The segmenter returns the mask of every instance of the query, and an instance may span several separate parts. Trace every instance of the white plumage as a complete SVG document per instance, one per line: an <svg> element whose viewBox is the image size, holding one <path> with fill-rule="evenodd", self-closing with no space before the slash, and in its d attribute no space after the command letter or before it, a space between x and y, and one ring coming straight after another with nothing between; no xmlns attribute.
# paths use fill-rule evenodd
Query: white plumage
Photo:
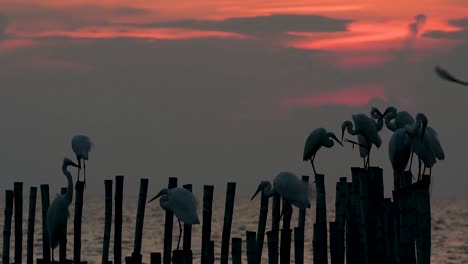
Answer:
<svg viewBox="0 0 468 264"><path fill-rule="evenodd" d="M49 241L52 249L52 260L54 257L53 251L58 245L60 241L66 239L67 232L66 227L69 216L68 208L72 201L73 197L73 183L71 173L67 169L68 166L72 166L79 167L74 162L67 158L65 158L62 165L62 173L66 176L68 183L67 192L62 195L58 195L50 205L47 212L47 228L49 237Z"/></svg>
<svg viewBox="0 0 468 264"><path fill-rule="evenodd" d="M327 132L324 128L315 128L309 135L306 140L304 148L303 157L304 161L310 160L313 169L315 174L317 174L315 169L314 162L315 157L318 150L322 147L330 148L334 146L333 139L341 145L343 146L339 139L335 135L335 134L331 132Z"/></svg>

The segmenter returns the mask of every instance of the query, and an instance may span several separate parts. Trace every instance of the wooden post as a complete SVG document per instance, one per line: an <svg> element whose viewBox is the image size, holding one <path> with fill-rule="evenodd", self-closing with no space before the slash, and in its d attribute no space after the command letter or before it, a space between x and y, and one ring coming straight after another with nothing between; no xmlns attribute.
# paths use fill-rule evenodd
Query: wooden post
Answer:
<svg viewBox="0 0 468 264"><path fill-rule="evenodd" d="M191 264L193 261L193 256L191 248L192 230L192 225L186 224L184 224L183 239L184 260L184 264ZM187 185L183 185L183 187L191 192L192 192L192 185L190 184L185 184Z"/></svg>
<svg viewBox="0 0 468 264"><path fill-rule="evenodd" d="M423 264L430 263L431 247L431 222L430 199L430 194L429 190L430 184L430 175L423 175L422 181L418 184L416 192L417 216L417 243L417 256L418 264Z"/></svg>
<svg viewBox="0 0 468 264"><path fill-rule="evenodd" d="M394 243L395 245L394 236L393 232L396 232L393 227L392 206L391 198L385 198L383 206L383 232L382 230L383 237L382 241L385 248L384 252L384 264L398 263L395 257Z"/></svg>
<svg viewBox="0 0 468 264"><path fill-rule="evenodd" d="M260 264L261 263L263 247L265 234L266 224L268 212L269 201L269 197L265 195L263 191L261 193L261 197L260 210L258 226L257 230L256 247L256 264Z"/></svg>
<svg viewBox="0 0 468 264"><path fill-rule="evenodd" d="M268 243L268 263L271 264L278 264L278 234L275 234L276 231L276 233L279 231L275 230L271 230L271 231L266 232Z"/></svg>
<svg viewBox="0 0 468 264"><path fill-rule="evenodd" d="M173 222L173 218L174 216L172 211L166 209L165 214L165 220L164 241L164 246L163 263L166 264L170 264L171 262L172 248L172 242ZM175 177L169 177L168 188L169 189L171 189L177 187L177 178Z"/></svg>
<svg viewBox="0 0 468 264"><path fill-rule="evenodd" d="M208 244L207 250L208 254L207 255L207 264L214 264L215 259L214 252L214 241L212 240L210 240Z"/></svg>
<svg viewBox="0 0 468 264"><path fill-rule="evenodd" d="M400 242L400 259L401 263L415 263L415 257L414 242L412 234L411 215L411 200L412 190L411 181L412 177L411 172L404 172L402 181L403 187L398 191L397 198L398 205L399 211L399 228Z"/></svg>
<svg viewBox="0 0 468 264"><path fill-rule="evenodd" d="M395 262L393 263L400 263L400 218L398 202L398 191L393 190L395 191L392 191L393 201L391 204L391 214L390 218L392 219L392 226L393 234L391 238L393 242L393 249L395 257Z"/></svg>
<svg viewBox="0 0 468 264"><path fill-rule="evenodd" d="M291 240L291 236L292 232L290 228L290 223L292 215L292 206L289 202L283 201L284 206L283 225L281 232L280 249L280 263L283 264L290 263Z"/></svg>
<svg viewBox="0 0 468 264"><path fill-rule="evenodd" d="M115 177L116 184L115 195L115 209L114 218L115 216L114 223L114 264L121 264L122 262L121 241L122 243L122 214L123 198L123 194L124 176L119 175Z"/></svg>
<svg viewBox="0 0 468 264"><path fill-rule="evenodd" d="M150 264L161 264L161 254L160 252L156 252L154 253L150 253Z"/></svg>
<svg viewBox="0 0 468 264"><path fill-rule="evenodd" d="M232 247L231 251L232 257L232 263L235 264L241 264L242 262L242 238L232 238Z"/></svg>
<svg viewBox="0 0 468 264"><path fill-rule="evenodd" d="M113 181L111 180L106 180L104 181L105 189L105 225L103 239L103 243L102 262L103 264L107 264L109 260L109 249L111 232L112 218L112 196L113 188L112 190Z"/></svg>
<svg viewBox="0 0 468 264"><path fill-rule="evenodd" d="M23 182L14 182L14 203L15 209L14 207L15 230L15 264L22 264L22 241L23 243L22 235L23 235L22 231L23 209Z"/></svg>
<svg viewBox="0 0 468 264"><path fill-rule="evenodd" d="M175 250L173 251L172 260L172 264L183 264L184 262L184 251L182 250Z"/></svg>
<svg viewBox="0 0 468 264"><path fill-rule="evenodd" d="M232 218L234 207L235 194L236 188L236 182L228 182L227 185L226 195L225 208L223 228L222 234L221 253L221 257L220 264L227 264L229 256L229 247L231 231L232 222Z"/></svg>
<svg viewBox="0 0 468 264"><path fill-rule="evenodd" d="M67 261L66 255L67 251L66 248L67 242L67 238L63 239L65 240L60 241L59 246L59 259L60 263L66 263ZM61 190L61 195L65 194L67 191L67 187L62 187ZM66 228L68 234L68 230L66 226ZM67 225L68 227L68 224Z"/></svg>
<svg viewBox="0 0 468 264"><path fill-rule="evenodd" d="M203 206L203 220L202 233L201 256L201 263L208 263L208 244L211 239L211 232L212 210L212 204L213 198L214 186L210 185L204 185Z"/></svg>
<svg viewBox="0 0 468 264"><path fill-rule="evenodd" d="M28 226L27 247L27 264L33 264L34 262L33 256L34 256L33 252L34 248L34 230L35 218L36 204L37 188L35 187L30 187L29 207L28 222ZM4 262L7 263L9 262Z"/></svg>
<svg viewBox="0 0 468 264"><path fill-rule="evenodd" d="M347 193L347 177L341 177L339 182L337 182L336 186L335 215L336 251L335 259L335 263L344 264L345 260L345 227L346 217L347 201L346 197Z"/></svg>
<svg viewBox="0 0 468 264"><path fill-rule="evenodd" d="M356 167L351 167L352 177L352 183L348 184L347 188L348 206L346 215L347 219L346 242L346 263L353 264L360 264L365 262L365 254L363 246L363 242L361 238L361 223L360 200L360 196L359 191L360 185L359 181L360 175L364 168Z"/></svg>
<svg viewBox="0 0 468 264"><path fill-rule="evenodd" d="M314 225L313 246L313 253L314 263L320 264L324 264L328 263L327 244L327 228L326 205L326 197L324 179L324 174L316 174L315 177L316 190L317 194L316 205L316 221Z"/></svg>
<svg viewBox="0 0 468 264"><path fill-rule="evenodd" d="M75 186L76 194L75 201L74 228L74 256L73 254L74 263L81 263L81 226L82 216L83 198L84 186L84 182L78 181Z"/></svg>
<svg viewBox="0 0 468 264"><path fill-rule="evenodd" d="M367 263L384 263L384 254L382 230L382 217L381 206L384 201L383 170L378 167L368 167L367 173L361 174L360 182L361 184L361 211L365 213L365 216L361 215L362 219L364 219L364 230L366 242L367 256ZM362 209L368 210L366 212Z"/></svg>
<svg viewBox="0 0 468 264"><path fill-rule="evenodd" d="M303 264L304 262L304 231L303 227L295 227L294 230L294 239L295 259L295 263L298 264Z"/></svg>
<svg viewBox="0 0 468 264"><path fill-rule="evenodd" d="M272 198L272 216L271 225L272 223L271 231L272 231L271 235L276 237L272 237L270 242L268 243L275 243L277 244L272 244L268 247L272 247L272 252L276 252L276 254L270 255L269 253L269 258L276 256L276 259L271 259L272 263L278 263L279 251L278 247L279 239L280 227L279 229L280 224L281 204L281 197L276 193L275 193ZM274 246L275 248L274 250L273 248Z"/></svg>
<svg viewBox="0 0 468 264"><path fill-rule="evenodd" d="M4 217L3 238L3 245L2 262L5 263L9 263L10 246L11 226L11 222L13 213L13 209L14 193L12 190L6 190L5 193L5 204Z"/></svg>
<svg viewBox="0 0 468 264"><path fill-rule="evenodd" d="M258 260L256 254L256 233L252 231L246 231L246 237L247 257L247 263L249 264L253 264L257 263Z"/></svg>
<svg viewBox="0 0 468 264"><path fill-rule="evenodd" d="M338 252L337 245L338 247L337 230L337 226L336 222L329 222L330 243L330 252L331 262L332 264L339 263L338 256Z"/></svg>
<svg viewBox="0 0 468 264"><path fill-rule="evenodd" d="M140 185L138 205L137 211L136 222L135 232L134 245L134 249L132 255L132 264L141 264L142 260L141 250L142 238L144 220L145 208L147 197L148 183L148 179L142 178L140 181Z"/></svg>
<svg viewBox="0 0 468 264"><path fill-rule="evenodd" d="M47 224L47 213L50 202L49 197L49 185L45 184L41 184L43 185L40 185L41 193L42 218L42 232L43 258L42 260L44 264L49 264L51 260L50 257L50 246L48 234Z"/></svg>

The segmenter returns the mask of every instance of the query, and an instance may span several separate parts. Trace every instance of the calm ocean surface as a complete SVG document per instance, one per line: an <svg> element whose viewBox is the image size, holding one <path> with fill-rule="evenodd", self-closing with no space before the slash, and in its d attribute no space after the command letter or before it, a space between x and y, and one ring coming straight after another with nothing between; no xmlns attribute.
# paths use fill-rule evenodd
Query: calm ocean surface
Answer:
<svg viewBox="0 0 468 264"><path fill-rule="evenodd" d="M432 200L432 263L468 263L468 200ZM104 226L104 199L86 198L83 210L82 241L82 260L91 263L100 263L101 259L103 230ZM159 203L155 202L146 206L142 247L143 261L149 263L150 252L162 252L164 227L164 211L159 207ZM245 246L245 231L256 231L257 227L259 206L259 198L252 201L248 199L237 199L235 205L231 237L240 237L244 238L243 253L244 261L246 261ZM133 248L135 222L137 206L137 198L124 198L123 214L122 256L130 256ZM211 238L215 241L215 249L216 259L219 259L224 211L224 196L214 200L214 206ZM305 242L305 263L312 263L312 225L314 218L315 210L314 206L307 212ZM35 243L34 253L36 258L42 258L42 245L40 193L36 210ZM192 245L194 256L194 263L199 263L199 253L201 245L201 225L193 227ZM73 237L73 206L71 206L68 233L67 256L72 259ZM23 231L24 235L23 260L26 263L26 245L28 201L25 198L23 214L24 220ZM328 198L327 212L328 221L334 220L334 199ZM10 262L13 262L14 226L12 229ZM175 220L174 225L174 248L177 243L178 225ZM110 251L110 260L113 260L113 233L112 229ZM297 226L297 209L293 213L292 227ZM0 226L3 231L4 219L4 214L0 213ZM267 250L266 245L263 251L264 263L267 263ZM0 203L0 210L4 211L3 194ZM293 264L294 251L292 246L291 257ZM202 212L199 208L198 213L201 221ZM267 231L270 227L270 216L267 225ZM0 242L0 248L3 248L3 238ZM58 257L58 247L55 252Z"/></svg>

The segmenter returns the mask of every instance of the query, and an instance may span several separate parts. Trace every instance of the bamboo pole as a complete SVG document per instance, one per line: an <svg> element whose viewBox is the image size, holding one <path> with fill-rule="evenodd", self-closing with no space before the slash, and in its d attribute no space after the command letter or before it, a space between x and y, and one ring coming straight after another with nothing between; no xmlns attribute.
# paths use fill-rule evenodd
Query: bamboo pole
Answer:
<svg viewBox="0 0 468 264"><path fill-rule="evenodd" d="M232 263L235 264L241 264L242 262L242 238L239 238L235 237L233 238L232 239L232 247L231 251L232 257Z"/></svg>
<svg viewBox="0 0 468 264"><path fill-rule="evenodd" d="M74 256L73 254L74 263L81 263L81 228L82 216L83 198L84 186L84 182L78 181L75 186L76 194L75 201L74 228Z"/></svg>
<svg viewBox="0 0 468 264"><path fill-rule="evenodd" d="M33 264L34 262L33 256L35 255L33 254L34 248L34 230L35 218L36 204L37 188L35 187L30 187L29 206L28 223L28 227L27 248L27 264ZM9 262L5 262L3 263L7 263Z"/></svg>
<svg viewBox="0 0 468 264"><path fill-rule="evenodd" d="M156 252L154 253L150 253L150 264L161 264L161 254L160 252Z"/></svg>
<svg viewBox="0 0 468 264"><path fill-rule="evenodd" d="M347 190L349 199L348 202L347 223L346 240L346 263L353 264L360 264L365 262L365 254L363 244L361 237L361 222L360 199L360 192L359 194L360 185L359 181L360 175L363 169L359 167L351 167L352 177L352 183L348 184Z"/></svg>
<svg viewBox="0 0 468 264"><path fill-rule="evenodd" d="M278 263L279 253L278 245L279 241L280 224L281 204L281 197L276 193L275 193L272 198L272 218L271 225L272 223L271 231L272 231L271 235L276 237L271 238L271 248L272 252L276 252L277 253L269 254L269 258L276 257L276 259L271 259L272 263ZM272 243L277 243L275 244Z"/></svg>
<svg viewBox="0 0 468 264"><path fill-rule="evenodd" d="M122 216L123 196L124 176L119 175L115 177L116 184L115 195L115 202L114 225L114 264L121 264L122 262L121 241L122 243Z"/></svg>
<svg viewBox="0 0 468 264"><path fill-rule="evenodd" d="M172 264L180 264L184 263L184 251L182 250L175 250L173 251L172 260Z"/></svg>
<svg viewBox="0 0 468 264"><path fill-rule="evenodd" d="M221 253L221 257L220 264L227 264L229 256L229 245L231 232L232 220L234 205L236 186L236 182L228 182L227 185L226 195L225 208L223 228L222 234Z"/></svg>
<svg viewBox="0 0 468 264"><path fill-rule="evenodd" d="M339 258L338 247L337 229L337 225L336 222L329 222L330 242L330 251L331 263L334 264L339 263L339 261L338 256Z"/></svg>
<svg viewBox="0 0 468 264"><path fill-rule="evenodd" d="M328 263L327 242L327 228L326 205L326 197L324 179L324 174L316 174L315 177L316 190L317 194L316 205L316 221L314 225L313 246L313 251L314 263L320 264L324 264Z"/></svg>
<svg viewBox="0 0 468 264"><path fill-rule="evenodd" d="M284 212L283 219L283 225L281 230L280 251L280 263L283 264L290 263L291 240L291 238L292 232L290 228L290 223L292 215L292 206L289 202L285 201L283 201L284 209L283 207Z"/></svg>
<svg viewBox="0 0 468 264"><path fill-rule="evenodd" d="M112 203L113 181L111 180L106 180L104 181L105 189L105 225L103 239L102 263L107 264L109 260L109 249L111 232L112 218Z"/></svg>
<svg viewBox="0 0 468 264"><path fill-rule="evenodd" d="M269 201L269 197L265 195L263 191L261 193L261 197L260 210L258 226L257 230L256 247L256 264L260 264L261 263L263 247L265 234L266 224L268 212Z"/></svg>
<svg viewBox="0 0 468 264"><path fill-rule="evenodd" d="M184 260L184 264L191 264L193 261L193 256L191 248L192 230L192 225L188 224L184 224L183 239ZM190 184L186 184L182 187L192 192L192 185Z"/></svg>
<svg viewBox="0 0 468 264"><path fill-rule="evenodd" d="M208 245L211 240L211 232L212 210L212 204L213 198L214 186L210 185L204 185L203 206L203 220L202 233L201 256L201 263L208 263Z"/></svg>
<svg viewBox="0 0 468 264"><path fill-rule="evenodd" d="M401 263L415 263L414 241L412 235L411 214L410 210L412 190L411 181L412 177L411 172L405 172L402 179L403 187L398 191L397 198L398 205L399 211L399 227L400 249L399 247L400 255L400 259Z"/></svg>
<svg viewBox="0 0 468 264"><path fill-rule="evenodd" d="M22 264L22 249L23 237L22 239L23 233L22 229L23 213L23 182L14 182L14 203L15 209L14 207L15 230L15 256L14 256L16 264Z"/></svg>
<svg viewBox="0 0 468 264"><path fill-rule="evenodd" d="M59 246L59 259L60 263L66 263L67 261L66 255L67 251L66 249L67 247L67 237L66 235L64 239L60 241ZM67 191L67 187L62 187L61 190L61 195L64 195ZM68 224L67 222L66 227L67 228L65 228L68 235L68 227L67 229Z"/></svg>
<svg viewBox="0 0 468 264"><path fill-rule="evenodd" d="M214 264L215 259L214 252L214 246L215 248L214 241L212 240L210 240L208 244L207 251L207 264Z"/></svg>
<svg viewBox="0 0 468 264"><path fill-rule="evenodd" d="M46 264L50 263L50 246L48 234L47 224L47 213L50 202L49 193L49 185L45 184L40 185L41 192L41 196L42 216L42 233L43 257L42 261Z"/></svg>
<svg viewBox="0 0 468 264"><path fill-rule="evenodd" d="M148 178L141 178L140 181L140 185L138 205L137 211L136 222L135 232L134 247L132 257L133 264L141 264L142 260L141 250L142 240L143 227L144 223L145 207L147 198L148 182Z"/></svg>
<svg viewBox="0 0 468 264"><path fill-rule="evenodd" d="M278 262L278 234L275 234L276 231L276 233L279 231L275 230L271 230L271 231L266 232L268 243L268 263L271 264L277 264Z"/></svg>
<svg viewBox="0 0 468 264"><path fill-rule="evenodd" d="M174 215L172 211L166 209L165 214L165 220L164 241L164 246L163 263L166 264L170 264L171 262L172 248L172 239L173 225L173 221ZM168 185L168 189L171 189L177 187L177 178L175 177L170 177L169 180Z"/></svg>
<svg viewBox="0 0 468 264"><path fill-rule="evenodd" d="M296 264L303 264L304 262L304 231L303 227L295 227L294 230L294 235L295 261Z"/></svg>
<svg viewBox="0 0 468 264"><path fill-rule="evenodd" d="M256 253L256 233L252 231L246 231L246 237L247 257L247 263L250 264L254 264L258 261Z"/></svg>
<svg viewBox="0 0 468 264"><path fill-rule="evenodd" d="M5 205L4 216L3 237L3 245L2 262L5 263L9 263L10 249L11 224L11 223L13 212L14 192L11 190L6 190L5 193Z"/></svg>
<svg viewBox="0 0 468 264"><path fill-rule="evenodd" d="M418 264L425 264L430 263L431 249L431 222L430 199L430 194L429 190L430 184L430 175L423 175L422 181L418 185L416 193L417 213L418 232L417 241L417 258Z"/></svg>
<svg viewBox="0 0 468 264"><path fill-rule="evenodd" d="M336 239L336 258L335 256L336 263L344 264L345 258L345 227L346 217L347 201L346 197L347 193L347 177L341 177L339 182L337 182L336 187L335 213Z"/></svg>

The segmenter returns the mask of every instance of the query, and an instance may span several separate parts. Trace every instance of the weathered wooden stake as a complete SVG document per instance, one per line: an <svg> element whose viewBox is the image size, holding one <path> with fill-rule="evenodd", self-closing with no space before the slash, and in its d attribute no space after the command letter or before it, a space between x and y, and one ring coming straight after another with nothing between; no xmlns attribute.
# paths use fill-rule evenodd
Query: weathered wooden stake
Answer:
<svg viewBox="0 0 468 264"><path fill-rule="evenodd" d="M329 226L330 242L330 251L331 263L334 264L339 263L338 256L339 258L338 247L337 229L337 225L336 222L329 222Z"/></svg>
<svg viewBox="0 0 468 264"><path fill-rule="evenodd" d="M42 218L42 234L43 258L42 260L44 264L49 264L51 260L50 257L50 246L48 234L47 224L47 213L50 202L49 193L49 185L45 184L41 184L43 185L40 185L41 193Z"/></svg>
<svg viewBox="0 0 468 264"><path fill-rule="evenodd" d="M114 225L114 264L121 264L122 262L121 244L122 240L122 216L123 196L124 176L119 175L115 177L116 184L115 195L115 202Z"/></svg>
<svg viewBox="0 0 468 264"><path fill-rule="evenodd" d="M249 264L253 264L257 263L256 248L256 232L250 231L246 231L246 237L247 257L247 263Z"/></svg>
<svg viewBox="0 0 468 264"><path fill-rule="evenodd" d="M154 253L150 253L150 264L161 264L161 254L160 252L156 252Z"/></svg>
<svg viewBox="0 0 468 264"><path fill-rule="evenodd" d="M232 222L232 218L234 207L235 194L236 188L236 182L228 182L227 185L226 195L225 210L223 228L222 234L221 253L221 261L220 259L221 264L227 264L229 256L229 247L231 231Z"/></svg>
<svg viewBox="0 0 468 264"><path fill-rule="evenodd" d="M234 237L233 239L232 237L232 247L231 251L232 257L232 263L235 264L241 264L242 262L242 238L238 238Z"/></svg>
<svg viewBox="0 0 468 264"><path fill-rule="evenodd" d="M280 263L283 264L290 263L291 241L292 230L290 228L290 224L292 216L292 210L293 212L292 206L289 202L283 201L284 209L283 207L284 212L283 219L283 225L281 230L280 249Z"/></svg>
<svg viewBox="0 0 468 264"><path fill-rule="evenodd" d="M279 253L278 245L279 241L280 227L281 202L281 198L276 192L272 197L272 218L271 225L272 223L271 231L272 231L271 235L276 237L272 237L270 242L268 243L272 243L272 244L268 246L275 247L275 249L272 248L272 252L276 252L276 254L270 255L269 253L269 258L276 256L276 259L271 259L272 263L278 263Z"/></svg>
<svg viewBox="0 0 468 264"><path fill-rule="evenodd" d="M23 182L14 182L14 203L15 209L14 207L15 230L15 264L22 264L22 243L23 241L22 236L23 234L22 230L23 210Z"/></svg>
<svg viewBox="0 0 468 264"><path fill-rule="evenodd" d="M184 224L183 239L184 260L184 264L191 264L193 261L193 256L191 248L192 230L192 225L186 224ZM190 184L186 184L182 186L191 192L192 190L192 185Z"/></svg>
<svg viewBox="0 0 468 264"><path fill-rule="evenodd" d="M208 245L211 239L211 232L212 210L212 204L213 198L214 186L210 185L204 185L203 206L203 220L202 233L201 256L201 263L208 263Z"/></svg>
<svg viewBox="0 0 468 264"><path fill-rule="evenodd" d="M29 207L28 222L28 226L27 247L27 264L33 264L34 262L33 256L34 256L33 252L34 248L34 230L35 218L36 204L37 188L35 187L30 187ZM9 262L5 262L3 263L7 263Z"/></svg>
<svg viewBox="0 0 468 264"><path fill-rule="evenodd" d="M336 248L335 263L344 264L345 260L345 227L346 217L347 201L346 197L347 193L347 177L341 177L339 182L337 182L336 187L335 213L336 241Z"/></svg>
<svg viewBox="0 0 468 264"><path fill-rule="evenodd" d="M67 242L67 238L66 238L61 241L60 240L59 247L59 259L60 263L64 263L68 262L66 256L67 251L66 248ZM61 195L65 194L67 191L67 187L62 187L61 190ZM67 233L68 235L68 228L66 227ZM68 226L68 222L67 220L67 224L66 226Z"/></svg>
<svg viewBox="0 0 468 264"><path fill-rule="evenodd" d="M278 230L272 230L267 232L266 232L268 243L268 263L271 264L277 264L278 262L278 255L279 257L278 248L278 234L275 234L275 232L278 233Z"/></svg>
<svg viewBox="0 0 468 264"><path fill-rule="evenodd" d="M430 194L429 190L430 184L430 175L423 175L422 181L418 183L416 192L417 214L418 231L417 242L417 258L418 264L426 264L430 263L431 247L431 222L430 199Z"/></svg>
<svg viewBox="0 0 468 264"><path fill-rule="evenodd" d="M81 228L82 216L83 198L84 186L84 182L78 181L77 182L75 186L76 194L75 201L74 228L74 256L73 254L74 263L81 263Z"/></svg>
<svg viewBox="0 0 468 264"><path fill-rule="evenodd" d="M174 216L172 211L166 209L165 214L165 220L164 241L164 246L163 263L166 264L170 264L171 262L172 248L172 240L173 224L173 220ZM177 187L177 178L175 177L169 177L168 188L169 189L171 189Z"/></svg>
<svg viewBox="0 0 468 264"><path fill-rule="evenodd" d="M172 264L180 264L184 263L184 254L183 250L175 250L173 251L172 260Z"/></svg>
<svg viewBox="0 0 468 264"><path fill-rule="evenodd" d="M257 234L256 243L256 258L257 258L255 263L259 264L261 263L263 247L265 234L266 224L268 212L269 202L269 197L265 195L263 191L262 190L261 195L260 210L258 226L256 236Z"/></svg>
<svg viewBox="0 0 468 264"><path fill-rule="evenodd" d="M105 189L105 223L103 239L103 245L102 262L103 264L107 264L109 260L109 249L111 232L112 218L112 203L113 181L111 180L106 180L104 181Z"/></svg>
<svg viewBox="0 0 468 264"><path fill-rule="evenodd" d="M14 193L12 190L6 190L5 193L5 208L4 213L5 219L4 217L3 238L3 244L2 263L9 263L10 247L11 226L11 222L13 213L13 209Z"/></svg>
<svg viewBox="0 0 468 264"><path fill-rule="evenodd" d="M145 208L147 197L148 183L148 179L142 178L140 181L140 185L138 205L137 212L135 232L134 245L134 249L132 254L132 258L133 264L141 264L142 260L141 250L142 238L144 220Z"/></svg>
<svg viewBox="0 0 468 264"><path fill-rule="evenodd" d="M315 177L316 190L317 194L316 203L316 221L314 225L313 244L313 253L314 263L320 264L324 264L328 263L327 250L327 229L326 204L326 197L324 179L324 174L316 174Z"/></svg>
<svg viewBox="0 0 468 264"><path fill-rule="evenodd" d="M304 262L304 231L303 227L295 227L294 230L294 239L295 259L295 263L298 264L303 264Z"/></svg>
<svg viewBox="0 0 468 264"><path fill-rule="evenodd" d="M412 192L413 192L410 179L412 178L411 172L405 172L403 175L403 188L400 189L397 194L397 200L399 209L400 245L400 259L401 263L415 263L415 255L413 235L412 236L411 214L410 209Z"/></svg>

